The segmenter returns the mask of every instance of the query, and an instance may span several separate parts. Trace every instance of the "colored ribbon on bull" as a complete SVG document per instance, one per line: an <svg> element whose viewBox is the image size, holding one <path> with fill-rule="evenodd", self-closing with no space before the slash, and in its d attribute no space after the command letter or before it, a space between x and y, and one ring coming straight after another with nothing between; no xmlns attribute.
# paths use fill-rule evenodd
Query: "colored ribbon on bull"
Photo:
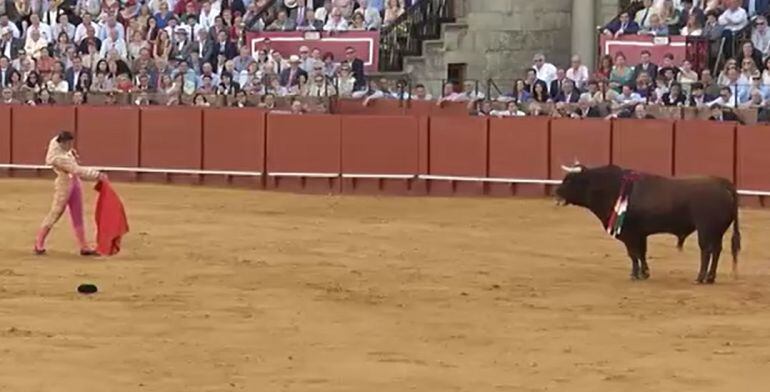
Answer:
<svg viewBox="0 0 770 392"><path fill-rule="evenodd" d="M632 183L640 177L634 172L628 172L624 174L622 181L619 194L609 218L606 227L607 232L612 236L616 238L620 236L624 224L628 208L630 195L633 188Z"/></svg>

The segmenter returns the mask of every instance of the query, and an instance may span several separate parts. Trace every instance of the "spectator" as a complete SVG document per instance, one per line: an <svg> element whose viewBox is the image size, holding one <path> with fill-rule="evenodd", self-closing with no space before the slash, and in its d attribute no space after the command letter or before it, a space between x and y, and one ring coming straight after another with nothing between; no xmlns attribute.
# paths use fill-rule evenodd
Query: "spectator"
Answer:
<svg viewBox="0 0 770 392"><path fill-rule="evenodd" d="M340 95L346 97L352 96L356 82L355 78L352 75L352 71L349 64L347 62L343 62L340 66L338 71L337 80L337 89Z"/></svg>
<svg viewBox="0 0 770 392"><path fill-rule="evenodd" d="M219 95L234 96L240 91L240 87L237 82L232 81L232 75L228 72L223 72L220 77L221 81L217 89L217 94Z"/></svg>
<svg viewBox="0 0 770 392"><path fill-rule="evenodd" d="M681 30L680 34L683 36L703 36L703 29L699 19L694 17L688 19L685 26Z"/></svg>
<svg viewBox="0 0 770 392"><path fill-rule="evenodd" d="M575 119L594 118L600 118L601 115L596 107L592 105L592 99L588 96L581 96L578 102L578 106L576 110L572 113L570 117Z"/></svg>
<svg viewBox="0 0 770 392"><path fill-rule="evenodd" d="M312 9L308 9L305 13L305 18L301 22L297 24L297 30L304 30L319 31L323 30L324 26L324 22L315 18L316 13Z"/></svg>
<svg viewBox="0 0 770 392"><path fill-rule="evenodd" d="M11 81L11 75L14 70L10 65L10 62L7 56L2 56L0 59L0 85L4 88L10 85Z"/></svg>
<svg viewBox="0 0 770 392"><path fill-rule="evenodd" d="M744 58L742 61L742 66L741 71L742 77L746 80L751 80L755 77L760 78L761 74L757 68L755 64L753 59L749 58Z"/></svg>
<svg viewBox="0 0 770 392"><path fill-rule="evenodd" d="M70 23L67 14L61 14L58 18L58 22L51 27L53 37L59 37L62 33L66 34L69 41L73 41L75 37L75 33L76 29L74 25Z"/></svg>
<svg viewBox="0 0 770 392"><path fill-rule="evenodd" d="M749 18L752 19L756 18L761 15L766 15L770 10L770 1L766 0L742 0L743 7L746 11Z"/></svg>
<svg viewBox="0 0 770 392"><path fill-rule="evenodd" d="M300 115L306 113L306 110L302 103L299 99L293 99L291 103L291 114L298 115Z"/></svg>
<svg viewBox="0 0 770 392"><path fill-rule="evenodd" d="M401 3L401 0L387 0L386 4L386 8L384 13L383 24L384 26L388 26L394 22L405 12L404 8Z"/></svg>
<svg viewBox="0 0 770 392"><path fill-rule="evenodd" d="M224 55L227 60L233 59L238 55L238 51L235 44L229 39L228 35L225 31L221 31L217 33L217 41L214 47L215 51L214 50L215 55Z"/></svg>
<svg viewBox="0 0 770 392"><path fill-rule="evenodd" d="M764 64L762 61L763 57L761 51L755 48L752 42L745 42L741 47L742 49L736 60L742 65L744 60L748 58L753 60L754 65L761 71Z"/></svg>
<svg viewBox="0 0 770 392"><path fill-rule="evenodd" d="M617 91L621 90L621 86L630 83L633 79L633 75L634 71L633 67L628 67L626 64L626 57L622 52L618 52L615 56L615 61L609 79L611 86Z"/></svg>
<svg viewBox="0 0 770 392"><path fill-rule="evenodd" d="M604 55L601 59L600 64L597 70L594 75L594 78L600 80L608 80L612 71L613 67L613 60L611 55Z"/></svg>
<svg viewBox="0 0 770 392"><path fill-rule="evenodd" d="M767 57L770 53L770 31L766 17L761 15L756 18L755 22L756 26L752 33L751 41L756 49L760 52L762 57Z"/></svg>
<svg viewBox="0 0 770 392"><path fill-rule="evenodd" d="M470 115L475 116L489 116L492 111L492 102L488 100L483 100L479 105L479 101L472 101L468 104L470 111Z"/></svg>
<svg viewBox="0 0 770 392"><path fill-rule="evenodd" d="M663 4L662 9L659 15L661 21L667 28L666 30L672 35L678 34L680 29L681 23L681 11L674 6L673 0L664 0Z"/></svg>
<svg viewBox="0 0 770 392"><path fill-rule="evenodd" d="M710 105L711 109L711 115L709 118L710 121L724 122L725 121L738 121L738 118L732 110L728 110L724 111L722 105L715 104Z"/></svg>
<svg viewBox="0 0 770 392"><path fill-rule="evenodd" d="M628 34L632 35L638 33L640 29L636 21L631 20L628 12L624 12L620 14L618 19L611 22L604 28L603 33L609 36L617 37Z"/></svg>
<svg viewBox="0 0 770 392"><path fill-rule="evenodd" d="M362 15L364 18L364 25L366 30L379 30L383 22L380 14L380 10L376 6L376 0L358 0L359 8L355 12Z"/></svg>
<svg viewBox="0 0 770 392"><path fill-rule="evenodd" d="M203 107L209 107L210 105L208 101L204 95L199 93L194 96L193 100L193 104L194 106Z"/></svg>
<svg viewBox="0 0 770 392"><path fill-rule="evenodd" d="M531 95L530 91L531 91L522 79L515 80L513 91L511 95L515 101L521 103L526 102L530 100Z"/></svg>
<svg viewBox="0 0 770 392"><path fill-rule="evenodd" d="M362 31L366 30L365 22L364 18L362 14L357 12L353 15L351 24L349 28L350 31Z"/></svg>
<svg viewBox="0 0 770 392"><path fill-rule="evenodd" d="M587 67L583 65L579 55L573 55L571 62L571 67L566 70L566 77L574 82L576 88L580 90L585 86L589 79L589 75Z"/></svg>
<svg viewBox="0 0 770 392"><path fill-rule="evenodd" d="M587 98L593 105L594 101L593 100L595 95L596 95L599 90L598 86L598 82L596 80L592 80L587 83L585 91L581 94L580 99Z"/></svg>
<svg viewBox="0 0 770 392"><path fill-rule="evenodd" d="M437 105L441 106L443 102L454 102L467 101L468 97L464 94L457 93L455 90L455 84L452 82L447 82L444 86L442 97L437 101Z"/></svg>
<svg viewBox="0 0 770 392"><path fill-rule="evenodd" d="M706 22L703 29L702 36L706 37L711 41L715 41L720 40L723 34L725 27L718 22L719 14L716 12L710 12L706 14Z"/></svg>
<svg viewBox="0 0 770 392"><path fill-rule="evenodd" d="M421 84L417 84L414 88L412 93L411 96L412 99L417 100L428 101L433 99L433 97L428 93L426 88L425 86Z"/></svg>
<svg viewBox="0 0 770 392"><path fill-rule="evenodd" d="M348 31L348 25L347 20L342 17L342 11L338 8L333 8L327 22L324 27L324 31Z"/></svg>
<svg viewBox="0 0 770 392"><path fill-rule="evenodd" d="M643 72L647 73L651 79L656 79L658 72L658 66L651 62L651 53L647 50L642 50L640 54L640 63L634 67L632 79L634 80L638 79L640 74Z"/></svg>
<svg viewBox="0 0 770 392"><path fill-rule="evenodd" d="M9 87L4 87L2 90L2 101L1 103L5 105L16 104L20 103L18 101L14 99L13 95L14 91Z"/></svg>
<svg viewBox="0 0 770 392"><path fill-rule="evenodd" d="M346 60L351 66L356 83L355 90L359 90L366 86L366 81L364 71L364 64L362 60L356 57L356 50L352 47L347 47L345 52L346 54Z"/></svg>
<svg viewBox="0 0 770 392"><path fill-rule="evenodd" d="M669 34L668 26L662 22L661 18L657 14L653 14L650 18L650 26L641 30L640 34L645 34L655 36L668 36Z"/></svg>
<svg viewBox="0 0 770 392"><path fill-rule="evenodd" d="M533 68L536 72L537 79L541 80L545 82L547 87L556 77L557 70L554 65L546 62L545 56L541 53L537 53L533 58Z"/></svg>
<svg viewBox="0 0 770 392"><path fill-rule="evenodd" d="M532 99L537 102L542 103L548 102L550 99L546 88L544 84L539 83L535 83L532 94Z"/></svg>
<svg viewBox="0 0 770 392"><path fill-rule="evenodd" d="M323 65L323 74L328 78L332 78L336 75L338 70L339 64L335 62L334 56L332 52L328 52L323 55L322 59Z"/></svg>
<svg viewBox="0 0 770 392"><path fill-rule="evenodd" d="M724 0L727 5L727 7L718 19L720 25L724 26L725 30L723 32L722 36L725 40L725 47L728 48L727 55L731 57L731 49L734 36L749 24L748 14L745 9L740 7L740 0Z"/></svg>
<svg viewBox="0 0 770 392"><path fill-rule="evenodd" d="M681 24L685 26L703 26L705 23L705 14L702 7L700 7L701 0L696 0L696 3L692 0L682 0L681 3L682 7L681 18ZM683 32L682 35L688 35Z"/></svg>
<svg viewBox="0 0 770 392"><path fill-rule="evenodd" d="M246 92L242 90L241 90L237 92L235 96L235 100L232 102L231 106L241 108L249 107L253 107L254 105L250 102L248 101Z"/></svg>
<svg viewBox="0 0 770 392"><path fill-rule="evenodd" d="M703 84L699 82L695 82L692 86L690 97L688 100L688 106L698 108L706 106L708 102L712 101L715 98L706 96L704 90Z"/></svg>
<svg viewBox="0 0 770 392"><path fill-rule="evenodd" d="M580 97L580 93L575 89L573 83L571 79L567 79L562 83L562 88L559 94L555 97L554 102L573 103L577 103Z"/></svg>
<svg viewBox="0 0 770 392"><path fill-rule="evenodd" d="M491 110L489 114L495 117L516 117L527 116L523 111L519 110L517 103L515 101L511 101L506 104L506 110Z"/></svg>
<svg viewBox="0 0 770 392"><path fill-rule="evenodd" d="M683 60L682 65L678 74L676 78L676 81L684 86L683 90L688 93L690 92L690 85L698 81L698 76L696 72L692 68L691 62L687 60Z"/></svg>
<svg viewBox="0 0 770 392"><path fill-rule="evenodd" d="M466 97L466 100L470 100L472 101L485 99L484 93L479 90L478 82L469 81L465 81L464 85L464 89L462 94Z"/></svg>
<svg viewBox="0 0 770 392"><path fill-rule="evenodd" d="M289 68L285 69L281 72L280 79L280 86L286 87L297 86L299 83L299 77L303 76L307 79L307 72L299 68L300 60L298 56L292 55L289 59Z"/></svg>
<svg viewBox="0 0 770 392"><path fill-rule="evenodd" d="M632 86L625 84L622 87L622 93L616 96L614 100L614 107L618 109L626 109L635 106L636 104L643 103L644 100L638 93L634 92Z"/></svg>
<svg viewBox="0 0 770 392"><path fill-rule="evenodd" d="M732 90L728 87L722 87L720 91L720 95L714 100L705 105L712 107L715 105L729 107L733 108L737 107L737 103L735 97L732 93Z"/></svg>
<svg viewBox="0 0 770 392"><path fill-rule="evenodd" d="M15 23L11 23L7 14L0 13L0 30L8 30L11 34L14 39L22 39L21 32Z"/></svg>
<svg viewBox="0 0 770 392"><path fill-rule="evenodd" d="M296 29L296 24L293 19L290 19L287 12L284 10L278 11L278 16L276 20L265 29L271 31L292 31Z"/></svg>
<svg viewBox="0 0 770 392"><path fill-rule="evenodd" d="M749 109L758 109L765 106L765 102L761 91L757 89L754 89L750 91L749 100L739 105L740 108Z"/></svg>
<svg viewBox="0 0 770 392"><path fill-rule="evenodd" d="M336 92L333 86L328 83L326 78L322 74L318 74L313 77L312 82L309 89L307 94L310 96L319 97L328 97L336 95Z"/></svg>
<svg viewBox="0 0 770 392"><path fill-rule="evenodd" d="M53 43L54 39L51 28L48 24L41 22L40 17L36 14L32 14L29 18L30 24L26 30L27 37L29 36L29 32L33 31L37 31L44 40L48 43Z"/></svg>
<svg viewBox="0 0 770 392"><path fill-rule="evenodd" d="M566 77L566 73L564 69L559 68L556 72L556 76L554 80L551 81L549 88L549 97L554 98L560 93L562 84Z"/></svg>
<svg viewBox="0 0 770 392"><path fill-rule="evenodd" d="M24 51L24 44L21 39L14 37L11 29L6 27L0 29L0 36L2 37L0 41L0 50L2 51L2 55L5 56L11 60L13 60L19 57L19 51Z"/></svg>
<svg viewBox="0 0 770 392"><path fill-rule="evenodd" d="M685 106L686 102L686 98L682 91L681 85L675 83L671 85L669 92L663 94L661 100L664 106Z"/></svg>
<svg viewBox="0 0 770 392"><path fill-rule="evenodd" d="M651 16L655 15L655 11L652 7L652 0L644 0L643 3L644 8L638 11L635 16L635 21L641 30L649 29L651 22Z"/></svg>
<svg viewBox="0 0 770 392"><path fill-rule="evenodd" d="M633 118L638 119L654 119L656 118L648 113L647 113L646 109L644 105L645 104L638 104L634 106L633 114Z"/></svg>

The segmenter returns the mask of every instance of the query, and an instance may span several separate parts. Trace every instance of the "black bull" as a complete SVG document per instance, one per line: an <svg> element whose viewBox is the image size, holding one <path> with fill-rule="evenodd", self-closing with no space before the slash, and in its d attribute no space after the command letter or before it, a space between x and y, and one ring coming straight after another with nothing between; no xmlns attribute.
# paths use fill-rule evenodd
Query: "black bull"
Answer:
<svg viewBox="0 0 770 392"><path fill-rule="evenodd" d="M733 273L736 271L738 254L740 250L740 232L738 218L738 196L734 185L726 179L715 177L703 177L675 179L644 173L633 173L632 188L628 195L628 209L618 239L624 243L632 263L631 279L648 279L650 270L646 261L647 237L654 234L665 233L675 235L678 239L677 245L680 250L689 235L697 231L701 257L700 269L696 281L700 283L714 283L721 251L723 237L730 225L734 222L731 246L733 261ZM593 168L578 165L564 168L568 173L556 191L557 196L563 204L571 204L587 208L606 226L615 208L623 182L630 172L614 165Z"/></svg>

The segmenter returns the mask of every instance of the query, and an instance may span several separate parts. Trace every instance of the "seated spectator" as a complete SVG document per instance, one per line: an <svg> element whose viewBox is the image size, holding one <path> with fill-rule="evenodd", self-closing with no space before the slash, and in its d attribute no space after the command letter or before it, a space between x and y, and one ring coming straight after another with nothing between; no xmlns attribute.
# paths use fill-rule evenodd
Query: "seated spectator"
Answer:
<svg viewBox="0 0 770 392"><path fill-rule="evenodd" d="M321 97L328 97L335 96L336 92L334 88L327 80L323 75L315 75L313 78L307 93L308 96Z"/></svg>
<svg viewBox="0 0 770 392"><path fill-rule="evenodd" d="M444 85L443 95L442 95L437 102L437 105L440 106L445 102L463 102L468 101L468 96L465 94L457 93L455 90L455 85L453 82L449 82Z"/></svg>
<svg viewBox="0 0 770 392"><path fill-rule="evenodd" d="M342 17L342 14L339 8L333 8L327 22L324 27L324 31L348 31L348 24L347 20Z"/></svg>
<svg viewBox="0 0 770 392"><path fill-rule="evenodd" d="M682 0L681 3L682 10L681 11L681 25L688 26L695 26L693 25L702 26L705 24L705 14L704 9L700 6L702 2L701 0ZM683 36L687 34L682 33Z"/></svg>
<svg viewBox="0 0 770 392"><path fill-rule="evenodd" d="M237 92L235 96L235 100L231 103L231 106L241 108L249 107L253 107L255 105L248 101L246 92L242 90L241 90Z"/></svg>
<svg viewBox="0 0 770 392"><path fill-rule="evenodd" d="M748 100L750 88L751 80L740 73L737 68L734 67L727 70L727 82L726 87L730 89L732 95L740 102L744 102Z"/></svg>
<svg viewBox="0 0 770 392"><path fill-rule="evenodd" d="M287 87L294 86L298 85L300 75L307 77L307 72L299 68L300 61L299 57L295 55L291 55L289 59L289 68L285 69L281 72L280 78L280 82L281 86Z"/></svg>
<svg viewBox="0 0 770 392"><path fill-rule="evenodd" d="M204 95L200 93L198 93L194 96L193 101L193 106L202 107L208 107L211 105L210 104Z"/></svg>
<svg viewBox="0 0 770 392"><path fill-rule="evenodd" d="M674 55L669 53L664 54L662 63L658 69L658 75L663 75L667 80L669 82L676 80L677 76L680 71L679 67L676 66L674 62Z"/></svg>
<svg viewBox="0 0 770 392"><path fill-rule="evenodd" d="M468 99L465 100L480 100L485 99L485 94L479 90L479 86L478 82L469 81L465 81L463 85L464 89L462 94Z"/></svg>
<svg viewBox="0 0 770 392"><path fill-rule="evenodd" d="M428 93L426 88L425 86L421 84L417 84L414 88L411 95L411 98L415 100L429 101L433 99L433 97Z"/></svg>
<svg viewBox="0 0 770 392"><path fill-rule="evenodd" d="M589 79L589 73L587 67L583 65L579 55L574 55L571 59L571 66L566 71L566 77L574 82L576 88L580 90L584 88Z"/></svg>
<svg viewBox="0 0 770 392"><path fill-rule="evenodd" d="M646 99L654 95L653 92L654 89L652 85L652 80L647 73L643 72L639 76L636 80L635 84L634 91L642 97Z"/></svg>
<svg viewBox="0 0 770 392"><path fill-rule="evenodd" d="M702 107L707 106L708 102L712 101L716 98L712 96L706 96L705 93L703 84L699 82L695 82L692 86L690 98L688 100L688 105L686 106L699 108Z"/></svg>
<svg viewBox="0 0 770 392"><path fill-rule="evenodd" d="M713 110L714 105L734 108L737 107L737 103L732 91L729 87L723 87L720 91L720 95L714 100L707 103L706 105L712 107Z"/></svg>
<svg viewBox="0 0 770 392"><path fill-rule="evenodd" d="M652 6L653 5L652 0L643 0L643 8L636 12L634 19L638 26L640 30L649 30L651 23L651 17L657 13Z"/></svg>
<svg viewBox="0 0 770 392"><path fill-rule="evenodd" d="M365 21L363 15L360 13L354 13L353 17L352 18L352 22L349 29L351 31L362 31L366 30Z"/></svg>
<svg viewBox="0 0 770 392"><path fill-rule="evenodd" d="M72 105L79 106L77 105L82 105L87 103L87 94L84 92L80 91L76 91L72 93Z"/></svg>
<svg viewBox="0 0 770 392"><path fill-rule="evenodd" d="M630 83L633 79L634 68L626 65L626 57L622 52L618 52L615 56L615 62L609 77L611 87L617 91L621 90L621 86Z"/></svg>
<svg viewBox="0 0 770 392"><path fill-rule="evenodd" d="M748 15L745 9L741 7L741 0L725 0L727 7L719 17L719 24L723 26L725 30L723 32L722 36L725 40L726 53L728 57L732 57L732 48L734 36L736 34L745 28L749 23Z"/></svg>
<svg viewBox="0 0 770 392"><path fill-rule="evenodd" d="M497 117L516 117L527 116L523 111L519 110L517 103L513 101L506 103L506 110L491 110L490 116Z"/></svg>
<svg viewBox="0 0 770 392"><path fill-rule="evenodd" d="M760 52L762 57L767 57L770 53L770 28L768 28L768 22L765 16L761 15L756 18L756 26L753 31L751 41L756 49Z"/></svg>
<svg viewBox="0 0 770 392"><path fill-rule="evenodd" d="M633 118L636 119L654 119L656 118L648 113L647 113L646 109L644 105L645 104L638 104L634 106L633 114Z"/></svg>
<svg viewBox="0 0 770 392"><path fill-rule="evenodd" d="M556 76L551 82L548 90L550 98L554 100L556 96L560 93L562 84L566 77L566 73L564 69L559 68L556 72Z"/></svg>
<svg viewBox="0 0 770 392"><path fill-rule="evenodd" d="M717 41L722 37L725 27L718 22L719 15L718 12L710 12L706 14L706 22L702 30L702 36L706 37L711 41Z"/></svg>
<svg viewBox="0 0 770 392"><path fill-rule="evenodd" d="M666 30L672 35L679 34L682 19L681 18L681 12L679 9L675 8L673 0L664 0L662 8L659 14L661 22L666 26Z"/></svg>
<svg viewBox="0 0 770 392"><path fill-rule="evenodd" d="M741 47L741 51L736 59L739 65L740 63L743 69L743 61L746 59L752 59L755 67L760 71L764 70L764 62L762 61L763 57L761 51L755 48L752 42L745 42Z"/></svg>
<svg viewBox="0 0 770 392"><path fill-rule="evenodd" d="M557 68L552 64L547 62L545 56L541 53L537 53L533 58L533 68L536 72L537 79L541 80L546 83L546 88L550 87L550 83L557 77Z"/></svg>
<svg viewBox="0 0 770 392"><path fill-rule="evenodd" d="M40 90L36 95L35 93L34 105L52 105L56 103L56 102L49 91L45 88Z"/></svg>
<svg viewBox="0 0 770 392"><path fill-rule="evenodd" d="M770 10L770 1L766 0L741 0L743 7L746 11L749 19L753 20L759 16L768 14Z"/></svg>
<svg viewBox="0 0 770 392"><path fill-rule="evenodd" d="M644 100L638 93L634 92L632 86L625 84L622 86L622 90L621 94L617 95L614 100L613 107L617 109L624 109L632 107L642 102L643 104Z"/></svg>
<svg viewBox="0 0 770 392"><path fill-rule="evenodd" d="M575 89L572 80L568 79L565 79L562 86L560 93L555 97L554 102L572 103L577 103L580 97L580 93Z"/></svg>
<svg viewBox="0 0 770 392"><path fill-rule="evenodd" d="M539 83L535 83L532 93L532 99L537 102L541 103L545 103L551 100L546 89L543 84Z"/></svg>
<svg viewBox="0 0 770 392"><path fill-rule="evenodd" d="M741 73L743 78L747 80L751 80L755 77L760 78L761 74L754 63L754 60L750 58L744 58L742 61Z"/></svg>
<svg viewBox="0 0 770 392"><path fill-rule="evenodd" d="M739 105L740 108L751 109L758 109L766 106L766 104L761 91L757 89L754 89L750 91L749 100Z"/></svg>
<svg viewBox="0 0 770 392"><path fill-rule="evenodd" d="M651 79L656 79L658 71L658 66L651 62L651 53L647 50L642 50L640 54L640 63L634 67L632 76L633 80L637 80L642 72L646 72Z"/></svg>
<svg viewBox="0 0 770 392"><path fill-rule="evenodd" d="M310 31L319 31L323 30L324 26L324 22L315 18L316 14L314 10L308 8L306 11L305 16L301 23L297 24L297 30Z"/></svg>
<svg viewBox="0 0 770 392"><path fill-rule="evenodd" d="M601 59L600 64L597 70L594 74L593 78L597 80L609 80L612 71L613 65L613 60L611 55L604 55Z"/></svg>
<svg viewBox="0 0 770 392"><path fill-rule="evenodd" d="M618 19L613 21L606 25L603 31L604 34L610 36L617 37L628 34L630 35L637 34L640 30L639 26L636 21L631 20L628 12L624 12L620 14Z"/></svg>
<svg viewBox="0 0 770 392"><path fill-rule="evenodd" d="M382 18L380 14L380 10L375 5L375 1L383 1L381 0L358 0L359 8L354 12L362 14L364 18L364 25L366 30L379 30L382 25Z"/></svg>
<svg viewBox="0 0 770 392"><path fill-rule="evenodd" d="M232 80L232 74L228 72L223 72L220 77L221 81L217 89L216 94L219 95L234 96L240 91L240 87L238 83Z"/></svg>
<svg viewBox="0 0 770 392"><path fill-rule="evenodd" d="M692 63L687 60L683 60L682 65L676 79L677 82L683 85L688 86L698 81L698 77L697 73L692 68ZM689 91L689 87L685 87L684 90Z"/></svg>
<svg viewBox="0 0 770 392"><path fill-rule="evenodd" d="M69 87L66 81L62 78L61 74L57 72L53 72L51 75L51 79L46 83L46 89L51 92L58 93L66 93L69 91Z"/></svg>
<svg viewBox="0 0 770 392"><path fill-rule="evenodd" d="M343 62L339 68L337 75L337 89L339 94L344 97L348 97L352 96L356 82L355 77L353 77L351 67L347 62Z"/></svg>
<svg viewBox="0 0 770 392"><path fill-rule="evenodd" d="M339 64L335 62L334 53L328 52L323 55L322 60L322 68L324 76L329 78L333 78L337 73L338 68Z"/></svg>
<svg viewBox="0 0 770 392"><path fill-rule="evenodd" d="M296 25L294 20L290 19L286 11L284 10L279 10L277 19L266 28L266 30L271 31L292 31L296 29Z"/></svg>
<svg viewBox="0 0 770 392"><path fill-rule="evenodd" d="M467 105L471 108L470 115L475 116L489 116L492 111L492 102L488 100L484 100L480 103L477 101L472 101Z"/></svg>
<svg viewBox="0 0 770 392"><path fill-rule="evenodd" d="M299 99L293 99L291 102L290 110L291 114L298 115L304 114L308 111Z"/></svg>
<svg viewBox="0 0 770 392"><path fill-rule="evenodd" d="M586 98L590 100L592 105L596 103L593 100L594 96L596 95L599 90L598 86L598 82L594 80L590 80L586 85L585 91L581 94L580 99Z"/></svg>
<svg viewBox="0 0 770 392"><path fill-rule="evenodd" d="M648 28L645 28L640 31L640 35L641 34L656 36L668 36L669 34L668 26L662 22L660 17L655 14L650 17L650 24Z"/></svg>
<svg viewBox="0 0 770 392"><path fill-rule="evenodd" d="M687 21L686 25L680 30L680 35L685 36L703 36L703 29L698 18L694 17L690 17Z"/></svg>
<svg viewBox="0 0 770 392"><path fill-rule="evenodd" d="M723 105L713 104L711 107L711 115L709 118L710 121L724 122L725 121L739 121L738 117L735 114L732 110L723 110Z"/></svg>
<svg viewBox="0 0 770 392"><path fill-rule="evenodd" d="M592 98L585 95L580 97L577 109L572 112L570 116L572 118L578 119L591 118L600 118L601 114L596 106L592 104Z"/></svg>
<svg viewBox="0 0 770 392"><path fill-rule="evenodd" d="M388 26L397 20L405 11L405 10L401 3L401 0L387 0L384 14L383 23L384 26Z"/></svg>
<svg viewBox="0 0 770 392"><path fill-rule="evenodd" d="M663 94L661 100L664 106L685 106L686 102L686 97L682 91L682 89L680 85L676 83L672 84L667 93Z"/></svg>

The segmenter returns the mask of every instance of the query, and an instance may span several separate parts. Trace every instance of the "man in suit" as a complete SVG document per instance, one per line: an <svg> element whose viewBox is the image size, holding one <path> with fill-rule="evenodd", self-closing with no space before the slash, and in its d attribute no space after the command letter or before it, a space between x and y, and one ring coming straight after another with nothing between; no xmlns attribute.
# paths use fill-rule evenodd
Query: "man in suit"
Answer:
<svg viewBox="0 0 770 392"><path fill-rule="evenodd" d="M210 35L208 33L205 29L202 29L197 32L198 39L192 43L190 48L191 52L196 54L198 59L201 63L206 62L211 62L216 60L214 45L213 41L210 39Z"/></svg>
<svg viewBox="0 0 770 392"><path fill-rule="evenodd" d="M604 27L603 34L614 37L618 37L622 35L630 35L637 34L640 29L639 24L631 19L627 11L620 14L618 19L612 21Z"/></svg>
<svg viewBox="0 0 770 392"><path fill-rule="evenodd" d="M364 71L364 64L362 60L356 57L356 50L352 47L347 47L345 51L346 59L351 66L352 71L355 78L354 90L359 91L367 86L366 79Z"/></svg>
<svg viewBox="0 0 770 392"><path fill-rule="evenodd" d="M90 74L90 70L82 66L82 61L79 56L75 56L72 60L72 66L65 71L65 79L68 84L69 88L67 89L71 92L76 90L82 72Z"/></svg>
<svg viewBox="0 0 770 392"><path fill-rule="evenodd" d="M564 69L559 68L556 72L556 76L554 80L551 81L549 86L548 91L550 98L555 100L560 93L562 88L562 84L566 77L566 73Z"/></svg>
<svg viewBox="0 0 770 392"><path fill-rule="evenodd" d="M640 55L640 62L634 69L632 80L636 81L642 72L646 72L650 78L650 80L656 80L658 72L658 66L651 62L651 53L647 50L643 50Z"/></svg>
<svg viewBox="0 0 770 392"><path fill-rule="evenodd" d="M309 9L306 10L304 19L299 23L297 25L297 30L310 31L321 31L324 26L323 22L315 18L315 11Z"/></svg>
<svg viewBox="0 0 770 392"><path fill-rule="evenodd" d="M589 96L584 96L579 99L578 103L578 107L571 115L572 118L580 119L587 118L600 118L601 115L597 107L591 105L592 100Z"/></svg>
<svg viewBox="0 0 770 392"><path fill-rule="evenodd" d="M15 38L13 37L12 30L8 28L2 28L0 31L1 35L0 42L0 50L2 51L0 54L9 58L10 59L14 59L18 57L19 50L23 49L24 45L21 39Z"/></svg>
<svg viewBox="0 0 770 392"><path fill-rule="evenodd" d="M170 58L180 58L189 59L189 56L192 50L192 44L188 38L189 37L188 33L186 29L182 27L176 27L174 38L171 45Z"/></svg>
<svg viewBox="0 0 770 392"><path fill-rule="evenodd" d="M759 15L766 15L770 10L770 0L742 0L742 6L747 12L750 19L753 19Z"/></svg>
<svg viewBox="0 0 770 392"><path fill-rule="evenodd" d="M237 49L234 43L230 41L225 31L219 31L217 35L217 41L214 46L214 56L218 56L220 54L224 55L227 60L232 59L238 55Z"/></svg>
<svg viewBox="0 0 770 392"><path fill-rule="evenodd" d="M294 20L289 18L288 13L284 10L279 10L276 20L267 27L266 30L271 31L294 31L296 28L296 24Z"/></svg>
<svg viewBox="0 0 770 392"><path fill-rule="evenodd" d="M560 92L556 96L554 100L555 102L572 103L577 103L580 98L580 93L575 89L573 81L565 78L562 83L562 87Z"/></svg>
<svg viewBox="0 0 770 392"><path fill-rule="evenodd" d="M300 63L299 56L295 55L291 55L289 59L289 68L283 70L280 75L280 85L287 88L298 85L299 83L300 76L304 76L307 80L308 73L303 70L299 67Z"/></svg>
<svg viewBox="0 0 770 392"><path fill-rule="evenodd" d="M248 46L244 46L240 48L240 55L233 60L234 66L235 71L239 73L243 71L247 70L248 66L255 61Z"/></svg>
<svg viewBox="0 0 770 392"><path fill-rule="evenodd" d="M727 110L723 110L722 106L718 104L711 105L711 115L709 118L710 121L724 122L727 121L734 121L738 122L740 121L735 113L727 107Z"/></svg>
<svg viewBox="0 0 770 392"><path fill-rule="evenodd" d="M10 85L10 76L14 71L13 67L11 67L9 58L3 55L0 59L0 87L5 87Z"/></svg>

